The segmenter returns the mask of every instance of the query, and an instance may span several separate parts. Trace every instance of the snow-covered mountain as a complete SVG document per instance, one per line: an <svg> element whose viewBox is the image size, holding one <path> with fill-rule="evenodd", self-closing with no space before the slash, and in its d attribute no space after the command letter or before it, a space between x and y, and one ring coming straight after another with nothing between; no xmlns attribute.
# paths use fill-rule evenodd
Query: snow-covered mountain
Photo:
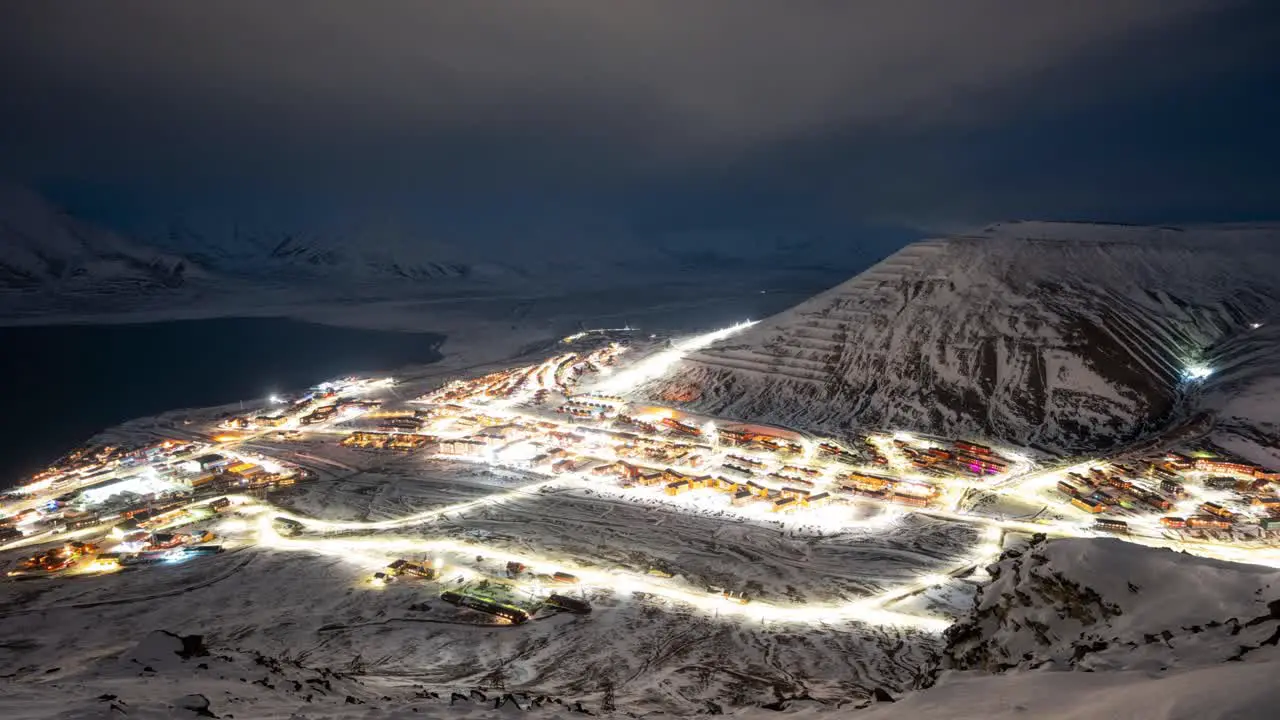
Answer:
<svg viewBox="0 0 1280 720"><path fill-rule="evenodd" d="M299 233L237 230L229 233L204 233L176 227L164 235L140 241L78 219L31 190L16 185L0 184L0 291L138 295L154 288L176 288L198 278L208 280L204 292L215 292L227 282L248 283L245 287L292 286L305 292L316 289L316 281L324 281L328 292L339 294L372 286L388 290L399 284L418 287L455 280L473 282L519 276L519 270L505 264L467 258L457 249L412 238L359 237L355 238L328 238Z"/></svg>
<svg viewBox="0 0 1280 720"><path fill-rule="evenodd" d="M16 186L0 185L0 290L64 290L111 286L139 290L180 287L189 279L203 274L202 268L183 256L158 250L80 221L61 211L36 194Z"/></svg>
<svg viewBox="0 0 1280 720"><path fill-rule="evenodd" d="M417 239L374 237L330 237L298 232L276 232L235 229L227 233L206 233L180 226L175 226L154 241L157 245L189 257L206 266L240 278L305 281L319 279L345 283L410 281L417 283L458 279L494 279L512 274L512 269L500 263L470 261L457 249Z"/></svg>
<svg viewBox="0 0 1280 720"><path fill-rule="evenodd" d="M1186 369L1206 360L1211 348L1272 314L1280 297L1273 270L1280 265L1280 228L1263 226L1175 228L1021 221L993 226L979 233L914 243L854 278L690 358L683 372L653 389L657 395L718 413L838 432L853 427L885 427L957 435L971 434L1056 450L1096 450L1133 437L1159 424L1173 411L1187 390Z"/></svg>

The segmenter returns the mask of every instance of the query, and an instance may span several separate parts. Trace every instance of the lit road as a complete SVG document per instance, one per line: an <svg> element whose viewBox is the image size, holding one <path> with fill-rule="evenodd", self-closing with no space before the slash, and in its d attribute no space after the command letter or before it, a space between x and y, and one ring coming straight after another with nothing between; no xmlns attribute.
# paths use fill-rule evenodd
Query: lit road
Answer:
<svg viewBox="0 0 1280 720"><path fill-rule="evenodd" d="M935 575L884 594L843 604L824 603L781 605L758 601L742 604L711 593L691 589L673 580L625 571L608 572L580 566L570 561L509 552L476 543L464 543L451 540L388 535L362 538L285 538L272 528L272 519L283 515L297 520L311 528L332 530L385 529L390 525L406 526L420 524L428 518L426 514L377 523L329 523L288 516L264 504L257 525L256 544L279 550L305 551L335 556L358 562L372 571L386 564L388 554L417 553L469 557L478 554L502 562L519 562L533 569L560 570L576 575L584 585L620 593L642 592L671 602L687 604L715 614L782 623L826 623L842 620L909 627L938 632L951 623L942 618L905 614L886 609L885 604L905 596L947 582L947 576ZM439 509L430 515L436 517L476 507L480 502L474 501Z"/></svg>

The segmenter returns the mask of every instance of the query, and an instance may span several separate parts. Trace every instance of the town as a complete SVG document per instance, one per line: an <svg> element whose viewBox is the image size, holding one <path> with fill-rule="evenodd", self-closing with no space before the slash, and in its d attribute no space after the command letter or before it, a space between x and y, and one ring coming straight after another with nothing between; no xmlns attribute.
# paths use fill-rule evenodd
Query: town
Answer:
<svg viewBox="0 0 1280 720"><path fill-rule="evenodd" d="M1280 546L1280 474L1205 448L1168 449L1062 467L1014 448L997 448L971 438L937 438L887 431L836 440L778 427L700 415L631 398L635 388L691 347L660 342L637 348L622 334L566 337L565 350L534 364L418 387L388 378L346 378L321 384L293 397L271 397L240 412L225 413L137 445L101 445L74 450L6 495L0 515L0 549L34 551L13 561L6 574L15 581L146 571L250 547L345 552L362 533L411 528L521 494L563 486L661 507L752 522L839 530L851 526L859 509L872 506L970 524L994 541L1007 533L1102 534L1232 558L1272 559L1260 553ZM744 606L764 616L803 621L813 615L805 608L766 603L739 587L690 587L660 565L601 571L590 562L541 557L458 539L382 537L384 559L367 568L366 589L421 585L444 602L499 624L518 625L547 612L590 613L593 590L626 587L677 601L721 609ZM531 480L523 487L388 521L331 521L284 510L291 492L319 478L307 463L323 459L326 447L358 455L496 468ZM934 573L883 593L876 606L863 603L849 609L859 617L906 623L927 620L889 611L890 604L987 563L1002 549L998 541L977 544L951 575Z"/></svg>
<svg viewBox="0 0 1280 720"><path fill-rule="evenodd" d="M1238 543L1266 541L1280 535L1280 500L1275 487L1280 475L1274 471L1200 448L1185 448L1092 464L1066 471L1050 490L1029 484L1021 490L1056 504L1068 516L1093 517L1095 528L1118 535L1141 532L1204 542Z"/></svg>

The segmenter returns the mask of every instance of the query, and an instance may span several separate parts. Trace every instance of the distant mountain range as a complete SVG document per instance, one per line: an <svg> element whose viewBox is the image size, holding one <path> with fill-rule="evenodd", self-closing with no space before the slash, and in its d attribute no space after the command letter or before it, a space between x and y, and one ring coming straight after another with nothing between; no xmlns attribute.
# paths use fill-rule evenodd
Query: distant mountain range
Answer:
<svg viewBox="0 0 1280 720"><path fill-rule="evenodd" d="M404 243L398 249L381 243L326 240L299 235L238 232L224 236L207 235L179 228L147 243L93 225L71 216L35 193L15 186L0 187L0 290L79 290L129 286L141 290L179 287L192 278L271 279L275 281L299 281L321 278L343 281L433 280L499 278L512 272L499 264L476 264L447 259L445 249Z"/></svg>
<svg viewBox="0 0 1280 720"><path fill-rule="evenodd" d="M323 238L301 233L279 233L236 230L226 234L209 235L182 227L174 227L153 243L180 254L205 267L242 278L270 277L301 280L322 277L340 280L398 280L495 279L510 275L513 270L498 263L478 263L466 261L454 250L436 245L404 242L390 243L368 239Z"/></svg>
<svg viewBox="0 0 1280 720"><path fill-rule="evenodd" d="M242 228L216 231L175 223L167 230L145 238L128 237L72 216L27 188L0 184L0 292L32 294L48 291L97 295L167 291L192 283L213 292L229 283L245 283L244 287L289 286L308 291L318 290L320 280L330 293L357 295L374 287L379 295L430 290L442 292L502 284L510 288L526 287L578 289L615 286L618 282L716 273L723 276L746 271L812 271L825 265L824 255L847 253L847 246L829 247L814 240L754 242L719 235L638 239L621 236L599 237L583 234L441 241L409 231L372 230L333 234Z"/></svg>
<svg viewBox="0 0 1280 720"><path fill-rule="evenodd" d="M205 274L204 270L182 255L158 250L78 220L59 210L34 193L12 186L0 186L0 290L64 290L112 286L139 289L180 287L191 278Z"/></svg>

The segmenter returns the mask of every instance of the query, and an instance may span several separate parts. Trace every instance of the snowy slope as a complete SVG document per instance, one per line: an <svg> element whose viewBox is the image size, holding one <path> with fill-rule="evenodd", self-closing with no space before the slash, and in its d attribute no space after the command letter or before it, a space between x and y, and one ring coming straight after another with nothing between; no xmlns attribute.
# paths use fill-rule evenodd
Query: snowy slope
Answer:
<svg viewBox="0 0 1280 720"><path fill-rule="evenodd" d="M1213 368L1213 374L1205 380L1196 400L1199 407L1214 414L1216 421L1213 442L1233 453L1265 466L1280 466L1280 402L1280 322L1263 322L1256 328L1250 327L1227 338L1213 348L1208 365Z"/></svg>
<svg viewBox="0 0 1280 720"><path fill-rule="evenodd" d="M1280 667L1280 570L1221 562L1109 540L1036 540L1019 550L1009 550L991 570L994 579L980 593L971 612L948 630L940 677L934 686L867 710L865 717L881 720L932 718L1050 718L1054 719L1141 718L1257 718L1273 716L1280 693L1273 680ZM796 716L835 717L831 712L807 711Z"/></svg>
<svg viewBox="0 0 1280 720"><path fill-rule="evenodd" d="M1272 312L1280 295L1269 272L1280 260L1280 229L1271 227L1165 228L1024 222L996 225L977 234L915 243L854 278L691 358L682 374L653 390L667 399L690 399L699 409L832 431L864 426L976 435L1058 450L1097 449L1134 436L1162 420L1176 405L1183 389L1182 370L1203 358L1210 346Z"/></svg>
<svg viewBox="0 0 1280 720"><path fill-rule="evenodd" d="M48 677L11 685L0 704L8 717L119 718L170 720L175 718L242 717L255 720L307 718L395 718L443 716L463 718L526 714L532 717L558 717L567 712L582 712L581 704L560 698L458 688L460 692L435 692L416 687L411 682L389 678L371 679L360 673L312 667L292 657L278 658L258 653L207 646L204 637L156 630L131 639L116 657L99 657L87 673L71 678L62 666L42 670Z"/></svg>
<svg viewBox="0 0 1280 720"><path fill-rule="evenodd" d="M991 569L994 580L983 589L971 613L948 629L943 665L947 669L998 672L1051 665L1057 669L1162 671L1216 665L1224 662L1277 660L1276 638L1280 638L1280 571L1270 568L1230 563L1144 547L1115 539L1035 541L1022 550L1011 550Z"/></svg>
<svg viewBox="0 0 1280 720"><path fill-rule="evenodd" d="M1174 720L1242 720L1273 717L1280 694L1274 682L1276 662L1226 665L1164 674L1133 672L1089 673L1033 672L995 676L965 674L950 676L931 689L857 711L810 708L785 713L763 710L745 711L734 716L746 720L784 717L788 720L834 720L848 718L875 720Z"/></svg>
<svg viewBox="0 0 1280 720"><path fill-rule="evenodd" d="M19 187L0 185L0 290L74 289L98 286L113 286L136 289L180 287L189 279L203 274L200 268L182 256L157 250L79 221L54 207L37 195Z"/></svg>
<svg viewBox="0 0 1280 720"><path fill-rule="evenodd" d="M786 716L796 720L973 718L977 719L1266 718L1280 697L1275 682L1280 624L1280 571L1214 561L1108 540L1036 541L1003 555L970 613L949 631L936 684L921 691L879 690L877 702L842 677L851 668L893 668L904 677L928 675L929 663L910 638L887 632L879 658L860 629L833 625L818 632L720 624L605 600L608 609L587 621L562 617L536 622L529 631L471 625L450 608L421 610L434 601L405 591L373 597L333 589L352 586L355 568L317 557L301 562L245 550L210 561L222 566L212 580L196 566L134 576L128 588L116 587L125 577L88 580L79 588L26 585L7 588L26 595L6 603L0 651L6 683L0 708L7 718L169 718L227 716L257 718L566 717L585 710L609 717L634 717L662 706L671 716L725 712L746 720ZM626 681L601 694L602 680L621 669ZM275 588L272 603L255 602L258 590ZM837 692L808 693L817 683ZM686 647L711 639L705 650Z"/></svg>

